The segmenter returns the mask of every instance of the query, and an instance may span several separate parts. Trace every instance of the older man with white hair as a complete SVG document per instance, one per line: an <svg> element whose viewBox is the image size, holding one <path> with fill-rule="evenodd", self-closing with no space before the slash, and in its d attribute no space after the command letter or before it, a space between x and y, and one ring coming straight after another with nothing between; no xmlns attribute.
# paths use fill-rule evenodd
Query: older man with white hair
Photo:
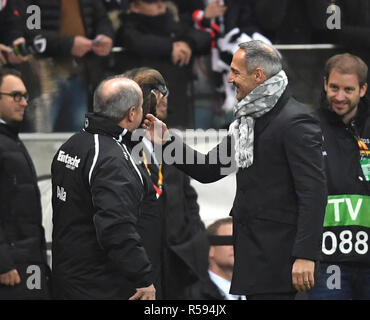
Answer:
<svg viewBox="0 0 370 320"><path fill-rule="evenodd" d="M137 230L137 222L143 197L150 185L145 179L146 175L134 161L131 155L131 132L139 127L143 113L142 107L143 101L142 92L137 83L124 77L118 76L104 80L95 91L94 100L94 114L87 114L84 130L71 137L57 152L52 162L53 212L53 275L54 297L58 299L155 299L152 267Z"/></svg>

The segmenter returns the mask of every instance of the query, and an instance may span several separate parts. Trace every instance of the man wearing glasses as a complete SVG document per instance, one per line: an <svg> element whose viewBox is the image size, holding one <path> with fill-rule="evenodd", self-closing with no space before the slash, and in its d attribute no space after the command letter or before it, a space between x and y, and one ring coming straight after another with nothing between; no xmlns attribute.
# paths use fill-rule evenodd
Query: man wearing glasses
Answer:
<svg viewBox="0 0 370 320"><path fill-rule="evenodd" d="M48 297L46 278L48 269L46 262L46 253L44 231L41 223L42 217L40 197L35 170L31 159L26 149L18 136L19 131L27 104L28 95L20 74L16 71L11 69L0 69L0 299L44 299Z"/></svg>

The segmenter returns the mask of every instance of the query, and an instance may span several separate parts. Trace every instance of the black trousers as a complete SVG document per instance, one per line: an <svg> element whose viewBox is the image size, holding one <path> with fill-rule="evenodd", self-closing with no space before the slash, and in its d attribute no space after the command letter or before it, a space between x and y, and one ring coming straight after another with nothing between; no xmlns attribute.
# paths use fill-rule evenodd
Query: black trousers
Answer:
<svg viewBox="0 0 370 320"><path fill-rule="evenodd" d="M247 300L294 300L296 295L296 293L295 292L291 292L289 293L268 293L251 295L247 295Z"/></svg>

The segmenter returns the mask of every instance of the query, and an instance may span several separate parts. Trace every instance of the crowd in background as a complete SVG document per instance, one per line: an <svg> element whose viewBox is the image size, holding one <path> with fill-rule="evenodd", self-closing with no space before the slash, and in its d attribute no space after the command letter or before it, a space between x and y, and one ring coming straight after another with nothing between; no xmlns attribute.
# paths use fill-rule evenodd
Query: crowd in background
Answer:
<svg viewBox="0 0 370 320"><path fill-rule="evenodd" d="M368 61L368 39L366 35L370 25L368 1L324 0L312 2L307 1L237 0L182 0L164 1L142 0L75 0L31 1L8 0L1 11L0 27L1 63L13 65L22 72L30 95L30 102L23 131L30 132L72 132L81 130L83 114L91 109L93 91L99 81L109 75L122 73L135 67L151 67L159 70L167 80L170 92L168 119L168 126L182 128L226 128L232 119L232 107L235 102L233 89L226 79L231 58L237 47L237 43L251 39L259 39L274 44L297 44L330 43L338 45ZM306 103L317 107L309 92L317 94L317 71L312 69L314 58L304 52L288 52L283 54L293 89L293 93ZM340 29L328 29L327 22L330 15L326 11L331 4L340 7ZM323 52L325 59L334 52ZM40 16L35 10L33 5L38 5ZM307 90L313 82L316 87Z"/></svg>

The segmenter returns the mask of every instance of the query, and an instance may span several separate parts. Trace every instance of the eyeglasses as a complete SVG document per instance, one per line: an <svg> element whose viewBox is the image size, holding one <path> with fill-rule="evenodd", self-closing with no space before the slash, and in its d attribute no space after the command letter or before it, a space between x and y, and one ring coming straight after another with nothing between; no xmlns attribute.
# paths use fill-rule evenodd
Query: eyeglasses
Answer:
<svg viewBox="0 0 370 320"><path fill-rule="evenodd" d="M15 102L20 102L22 99L23 97L27 102L29 98L29 94L27 92L23 93L19 91L14 91L9 93L4 92L0 92L0 96L3 95L7 95L12 97Z"/></svg>
<svg viewBox="0 0 370 320"><path fill-rule="evenodd" d="M156 89L165 97L168 97L169 95L169 91L167 87L168 86L162 85L158 85Z"/></svg>

